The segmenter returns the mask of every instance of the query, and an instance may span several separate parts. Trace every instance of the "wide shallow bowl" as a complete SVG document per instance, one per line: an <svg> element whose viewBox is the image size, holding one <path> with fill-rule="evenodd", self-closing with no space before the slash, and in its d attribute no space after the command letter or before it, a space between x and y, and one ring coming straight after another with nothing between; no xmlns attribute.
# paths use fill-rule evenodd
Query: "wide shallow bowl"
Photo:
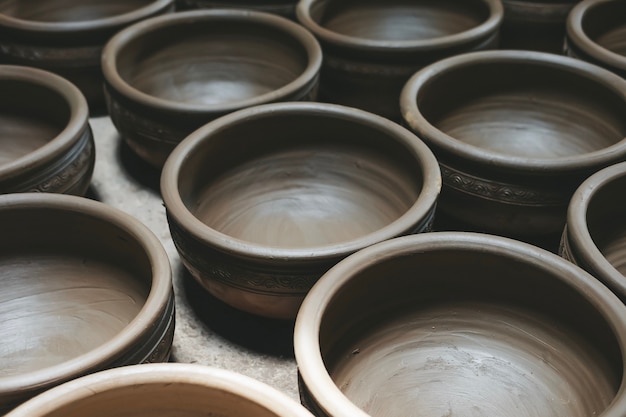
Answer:
<svg viewBox="0 0 626 417"><path fill-rule="evenodd" d="M269 102L314 99L317 91L318 74L321 63L321 50L315 38L299 25L283 17L259 12L240 10L198 10L151 19L120 32L106 47L103 56L103 64L110 115L115 126L133 150L151 164L160 167L175 146L190 133L210 121L229 112Z"/></svg>
<svg viewBox="0 0 626 417"><path fill-rule="evenodd" d="M291 18L295 18L295 7L299 0L176 0L177 10L189 10L207 8L230 8L247 9L276 14Z"/></svg>
<svg viewBox="0 0 626 417"><path fill-rule="evenodd" d="M626 81L608 71L572 58L530 51L494 51L467 54L440 61L415 74L403 89L401 104L405 121L417 135L431 147L441 165L444 185L439 207L457 228L500 234L543 245L556 252L570 198L582 181L599 169L626 159Z"/></svg>
<svg viewBox="0 0 626 417"><path fill-rule="evenodd" d="M121 365L168 360L174 330L173 295L169 262L160 241L144 226L133 218L104 204L79 197L54 194L23 193L0 196L0 229L3 237L0 241L0 326L2 338L0 345L0 408L5 410L46 389L82 375Z"/></svg>
<svg viewBox="0 0 626 417"><path fill-rule="evenodd" d="M426 65L445 57L475 50L489 49L497 46L499 27L504 13L499 0L420 0L416 1L398 0L302 0L297 4L297 19L318 38L322 46L324 58L320 84L320 100L360 108L396 120L401 120L398 104L400 92L404 84L414 72Z"/></svg>
<svg viewBox="0 0 626 417"><path fill-rule="evenodd" d="M173 10L175 0L0 0L0 63L37 67L54 72L68 79L78 86L87 99L92 110L99 112L105 109L102 88L103 81L100 66L100 57L105 43L117 32L123 28L143 19Z"/></svg>
<svg viewBox="0 0 626 417"><path fill-rule="evenodd" d="M91 130L88 121L89 115L85 99L78 89L69 82L56 75L45 71L23 67L0 65L0 193L36 191L83 195L86 192L91 180L95 159L95 148Z"/></svg>
<svg viewBox="0 0 626 417"><path fill-rule="evenodd" d="M198 365L169 363L128 366L100 372L66 383L36 397L9 413L6 417L83 417L140 416L169 417L173 416L200 417L210 416L229 417L251 416L260 417L313 417L304 407L274 388L249 377L229 371Z"/></svg>
<svg viewBox="0 0 626 417"><path fill-rule="evenodd" d="M626 79L626 0L588 0L580 3L572 10L567 19L567 46L566 51L568 55L596 64L612 71Z"/></svg>
<svg viewBox="0 0 626 417"><path fill-rule="evenodd" d="M323 273L342 258L369 245L404 234L430 230L441 180L436 160L428 148L406 129L383 118L356 109L320 103L280 103L251 108L220 118L193 133L175 149L163 169L161 187L173 239L185 265L198 281L214 295L237 308L268 317L293 319L305 294Z"/></svg>
<svg viewBox="0 0 626 417"><path fill-rule="evenodd" d="M569 208L566 226L564 230L560 252L562 256L588 271L616 293L626 303L626 194L626 163L620 163L602 170L593 175L580 186L572 198Z"/></svg>
<svg viewBox="0 0 626 417"><path fill-rule="evenodd" d="M393 417L410 416L619 417L626 414L626 384L624 380L626 352L626 308L614 294L583 270L552 253L521 242L489 235L458 232L435 232L390 240L363 250L345 259L324 275L306 297L297 318L294 337L295 355L301 379L301 394L304 402L319 416L345 417L378 416Z"/></svg>

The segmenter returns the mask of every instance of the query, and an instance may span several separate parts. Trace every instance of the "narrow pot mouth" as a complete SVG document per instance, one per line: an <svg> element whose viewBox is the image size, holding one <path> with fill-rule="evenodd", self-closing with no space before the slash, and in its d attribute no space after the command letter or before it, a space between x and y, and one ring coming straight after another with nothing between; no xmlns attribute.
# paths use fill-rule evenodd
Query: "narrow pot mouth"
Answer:
<svg viewBox="0 0 626 417"><path fill-rule="evenodd" d="M102 54L102 68L105 80L114 91L132 102L162 111L201 115L208 113L226 113L243 108L280 100L295 94L317 79L322 60L321 48L313 35L299 25L285 18L267 13L246 10L226 9L214 9L212 10L198 10L177 13L151 18L122 30L107 43ZM304 70L296 79L278 89L247 99L234 102L215 104L200 104L177 102L157 97L143 92L127 82L118 71L118 58L123 49L130 43L141 38L148 40L153 35L173 27L184 27L200 21L209 27L214 22L248 22L280 32L296 41L306 53L308 61Z"/></svg>
<svg viewBox="0 0 626 417"><path fill-rule="evenodd" d="M312 15L313 8L323 0L301 0L296 7L296 15L301 24L309 30L323 42L336 46L358 50L368 51L408 53L415 52L422 52L450 48L475 42L495 34L502 22L504 13L501 2L497 0L480 0L488 9L488 16L486 20L471 29L450 35L420 40L380 40L366 39L342 34L326 28L317 22Z"/></svg>
<svg viewBox="0 0 626 417"><path fill-rule="evenodd" d="M49 33L69 33L78 32L75 34L94 32L104 30L116 30L121 27L126 26L134 22L145 18L173 6L175 0L154 0L144 6L131 11L114 16L104 17L99 19L79 21L51 22L47 22L28 20L15 17L0 13L0 27L10 28L10 29L44 34Z"/></svg>
<svg viewBox="0 0 626 417"><path fill-rule="evenodd" d="M502 65L512 66L519 65L531 66L539 70L561 71L565 74L585 78L618 99L626 105L626 81L607 70L573 58L540 52L528 51L499 50L491 51L471 52L444 59L428 66L414 74L405 85L401 93L400 104L404 121L421 138L431 145L448 155L488 168L492 168L514 173L530 173L534 175L542 173L562 173L582 171L609 164L616 159L626 157L626 137L609 146L590 152L567 156L548 158L537 158L504 154L470 144L446 134L431 123L422 112L417 102L425 96L427 90L429 95L437 94L429 88L432 83L445 75L481 66Z"/></svg>
<svg viewBox="0 0 626 417"><path fill-rule="evenodd" d="M161 191L169 216L196 240L221 251L241 258L270 261L278 259L304 262L311 261L326 261L340 258L365 247L400 235L410 233L416 224L426 220L435 206L442 184L440 172L436 159L427 146L406 129L386 119L361 110L331 104L296 102L286 102L253 107L235 112L211 122L197 130L180 143L169 157L163 169L161 179ZM275 117L285 118L293 115L303 115L320 116L350 121L384 133L404 149L419 167L422 177L422 187L416 199L406 212L389 224L371 233L340 243L304 248L290 248L266 246L238 239L218 231L199 220L188 208L183 201L179 188L180 173L189 157L199 149L211 144L211 137L246 121Z"/></svg>
<svg viewBox="0 0 626 417"><path fill-rule="evenodd" d="M126 232L144 250L152 271L149 294L143 306L129 324L107 342L75 358L56 365L19 375L7 377L0 377L0 398L6 395L16 397L25 392L44 389L84 374L99 370L103 367L112 366L117 358L128 352L131 347L153 331L153 323L162 317L172 296L171 269L167 255L160 241L147 227L131 216L107 205L81 197L60 194L38 193L18 193L0 196L0 210L47 209L87 216L115 226Z"/></svg>
<svg viewBox="0 0 626 417"><path fill-rule="evenodd" d="M342 260L323 275L307 294L298 313L294 330L294 350L297 366L305 388L325 415L346 417L351 416L368 417L367 413L360 409L344 394L331 377L321 351L320 336L326 308L339 297L346 297L348 285L365 271L389 260L398 259L418 253L434 253L444 250L459 250L498 255L519 263L532 263L569 286L592 304L601 314L614 334L623 358L626 358L626 318L623 313L623 304L603 285L578 267L554 254L534 246L508 238L468 232L434 232L391 239L362 250ZM622 380L614 401L608 406L612 411L605 411L604 415L614 417L620 416L626 408L626 381ZM626 361L622 372L626 374Z"/></svg>
<svg viewBox="0 0 626 417"><path fill-rule="evenodd" d="M10 162L0 164L0 181L4 181L46 165L61 157L73 147L81 138L85 130L89 128L88 123L89 113L87 101L78 88L68 81L61 77L46 71L28 67L0 65L0 81L17 81L48 89L63 99L69 107L69 117L64 128L56 137L37 149ZM31 99L36 100L36 96Z"/></svg>
<svg viewBox="0 0 626 417"><path fill-rule="evenodd" d="M577 4L571 11L567 18L566 25L567 36L572 44L590 57L599 62L621 69L626 70L626 56L621 55L605 48L589 37L589 35L583 27L590 14L600 8L605 7L610 10L611 3L618 4L620 2L613 2L605 0L586 0Z"/></svg>

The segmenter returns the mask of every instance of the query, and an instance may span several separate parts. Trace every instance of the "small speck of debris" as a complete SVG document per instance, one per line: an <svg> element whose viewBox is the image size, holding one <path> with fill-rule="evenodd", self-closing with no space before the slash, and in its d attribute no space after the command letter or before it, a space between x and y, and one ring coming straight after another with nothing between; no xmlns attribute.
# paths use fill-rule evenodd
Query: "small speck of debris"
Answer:
<svg viewBox="0 0 626 417"><path fill-rule="evenodd" d="M358 348L357 348L353 350L352 353L354 355L355 355L360 353L360 349Z"/></svg>

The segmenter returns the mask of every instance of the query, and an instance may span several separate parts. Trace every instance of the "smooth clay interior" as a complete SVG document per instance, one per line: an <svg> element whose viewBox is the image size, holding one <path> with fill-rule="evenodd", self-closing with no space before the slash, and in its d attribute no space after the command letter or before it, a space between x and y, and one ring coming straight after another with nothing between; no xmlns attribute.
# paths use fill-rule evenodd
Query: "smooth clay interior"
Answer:
<svg viewBox="0 0 626 417"><path fill-rule="evenodd" d="M290 114L280 117L266 117L243 121L209 137L211 146L203 146L191 155L179 177L179 188L189 210L200 220L215 230L240 240L266 246L285 248L307 248L341 243L356 239L382 228L402 216L416 201L422 187L421 168L405 149L385 133L354 122L322 116Z"/></svg>
<svg viewBox="0 0 626 417"><path fill-rule="evenodd" d="M589 8L582 18L582 27L583 31L590 39L601 47L620 55L626 56L626 23L623 18L626 14L626 4L617 0L612 2L607 2L599 3Z"/></svg>
<svg viewBox="0 0 626 417"><path fill-rule="evenodd" d="M536 159L552 159L578 156L603 149L624 139L626 135L626 119L622 116L626 110L626 102L618 93L584 76L552 66L520 62L506 63L474 63L456 67L427 82L418 94L417 101L418 107L428 122L454 139L491 152L507 156Z"/></svg>
<svg viewBox="0 0 626 417"><path fill-rule="evenodd" d="M133 87L148 95L174 102L216 107L236 105L274 91L289 84L301 75L309 64L306 49L287 33L253 21L217 18L210 20L205 19L182 23L143 34L123 47L118 56L117 68L123 79Z"/></svg>
<svg viewBox="0 0 626 417"><path fill-rule="evenodd" d="M0 2L0 13L4 14L17 19L40 22L57 23L64 23L96 20L118 16L146 6L152 3L152 0L92 0L88 1L72 0L4 0Z"/></svg>
<svg viewBox="0 0 626 417"><path fill-rule="evenodd" d="M616 395L622 380L622 359L618 343L610 327L588 301L538 266L522 260L508 260L477 248L425 251L381 262L359 273L330 301L320 325L320 345L326 366L334 382L353 403L373 417L435 416L580 417L600 415Z"/></svg>
<svg viewBox="0 0 626 417"><path fill-rule="evenodd" d="M13 162L46 144L59 135L69 123L70 113L69 105L61 95L48 88L23 81L5 79L0 81L0 90L4 99L0 102L0 169L3 165Z"/></svg>
<svg viewBox="0 0 626 417"><path fill-rule="evenodd" d="M439 0L394 0L383 2L376 0L360 0L338 1L328 0L318 2L312 7L311 14L314 20L323 27L331 31L356 38L379 41L410 41L435 39L460 33L478 26L489 18L489 10L483 1L469 0L463 0L443 2Z"/></svg>
<svg viewBox="0 0 626 417"><path fill-rule="evenodd" d="M0 350L0 378L16 376L63 363L101 346L124 329L144 305L151 287L151 267L146 254L130 234L109 224L86 215L49 208L18 208L13 210L2 209L0 227L5 237L0 244L0 330L3 340Z"/></svg>

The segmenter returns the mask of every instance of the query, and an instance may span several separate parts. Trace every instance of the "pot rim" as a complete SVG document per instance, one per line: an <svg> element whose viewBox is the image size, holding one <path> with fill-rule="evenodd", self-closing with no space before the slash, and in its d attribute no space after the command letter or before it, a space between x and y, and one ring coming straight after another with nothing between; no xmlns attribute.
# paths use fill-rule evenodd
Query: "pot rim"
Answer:
<svg viewBox="0 0 626 417"><path fill-rule="evenodd" d="M0 182L8 180L21 175L25 172L37 169L50 163L66 154L82 137L84 131L90 127L88 122L89 114L88 105L85 98L78 88L64 78L50 72L34 68L10 65L0 65L0 80L19 81L42 87L52 91L63 99L68 105L70 115L63 130L55 137L40 147L10 162L0 164Z"/></svg>
<svg viewBox="0 0 626 417"><path fill-rule="evenodd" d="M10 29L44 34L49 33L57 33L90 32L109 29L114 30L120 27L128 25L145 18L173 5L175 0L153 0L146 5L122 14L93 20L62 22L44 22L22 19L0 13L0 27L10 28Z"/></svg>
<svg viewBox="0 0 626 417"><path fill-rule="evenodd" d="M487 19L473 28L455 34L428 39L416 40L371 40L342 34L328 29L316 22L311 15L311 7L319 0L300 0L296 8L296 15L299 22L322 41L332 45L365 51L394 52L422 52L458 46L477 41L494 33L502 23L504 14L503 6L499 0L479 0L489 8L489 15Z"/></svg>
<svg viewBox="0 0 626 417"><path fill-rule="evenodd" d="M161 181L161 193L169 215L193 238L220 251L231 254L241 258L272 261L278 259L296 261L321 261L342 257L372 244L406 233L420 221L426 218L435 205L441 188L442 182L438 164L433 154L423 142L406 129L386 119L361 110L332 104L305 102L287 102L258 106L238 111L222 117L198 129L180 143L168 158L162 172ZM302 115L322 115L356 122L386 133L399 144L408 150L420 167L423 179L421 192L411 207L400 217L384 227L366 235L341 243L296 249L267 246L237 239L213 229L194 216L184 203L178 189L179 173L189 156L202 146L210 142L211 137L243 121L274 116L285 117L293 114Z"/></svg>
<svg viewBox="0 0 626 417"><path fill-rule="evenodd" d="M195 10L154 17L133 25L119 32L105 45L102 55L102 67L104 78L113 90L129 101L162 111L170 112L189 113L200 115L212 112L230 112L243 108L278 100L296 93L317 78L322 62L322 53L319 44L312 34L298 24L280 16L257 11L232 9L212 9L210 10ZM178 102L157 97L138 90L121 77L117 69L117 58L122 49L131 42L142 37L150 37L151 34L170 27L184 26L197 22L206 22L207 26L216 21L251 21L258 25L262 25L281 32L297 41L306 52L308 62L305 69L298 77L287 84L273 91L251 98L228 103L210 105Z"/></svg>
<svg viewBox="0 0 626 417"><path fill-rule="evenodd" d="M487 167L521 173L562 173L583 170L609 164L617 158L626 158L626 137L608 147L595 151L573 156L545 159L506 155L466 143L443 132L429 122L422 114L417 104L417 98L422 87L443 74L459 70L465 67L488 64L530 64L534 66L561 70L587 78L594 82L600 87L609 90L622 99L626 108L626 80L601 67L576 59L543 52L509 50L471 52L444 59L428 66L414 74L405 85L400 96L400 105L404 121L421 138L446 153L461 158L466 161Z"/></svg>
<svg viewBox="0 0 626 417"><path fill-rule="evenodd" d="M324 313L330 302L347 284L362 271L383 261L419 252L429 252L445 249L471 250L475 252L488 252L525 262L531 260L556 278L567 283L597 308L614 332L623 358L626 358L626 309L620 300L602 284L580 268L550 252L528 244L504 237L468 232L434 232L402 237L383 242L365 249L342 260L319 279L304 299L297 316L294 331L294 352L300 375L306 388L325 415L337 417L369 417L366 413L350 401L334 383L325 366L320 349L319 333ZM606 417L620 417L626 412L626 380L622 379L621 385L613 400L602 415ZM626 360L621 373L626 376Z"/></svg>
<svg viewBox="0 0 626 417"><path fill-rule="evenodd" d="M606 64L619 69L626 69L626 57L603 47L589 37L583 28L583 20L587 17L587 13L591 10L603 4L611 3L611 1L605 0L586 0L577 4L571 11L567 18L566 25L566 30L567 36L572 42L574 46L578 48L598 62Z"/></svg>
<svg viewBox="0 0 626 417"><path fill-rule="evenodd" d="M153 322L161 318L172 295L172 283L170 263L164 248L159 239L142 223L119 209L82 197L60 194L38 193L17 193L15 194L0 195L0 212L6 209L17 210L27 208L52 209L88 216L116 226L125 231L144 249L152 269L151 288L145 303L131 322L107 342L75 358L52 366L18 375L6 377L0 376L0 400L5 396L21 396L23 391L31 391L43 389L87 373L97 371L102 366L111 366L116 358L127 352L135 343L150 334Z"/></svg>
<svg viewBox="0 0 626 417"><path fill-rule="evenodd" d="M600 279L606 282L610 288L619 292L620 297L626 297L626 279L606 258L601 252L594 241L588 228L587 215L590 204L598 193L607 185L626 176L626 162L621 162L598 171L585 180L578 188L573 195L568 208L566 225L567 231L567 238L572 246L576 248L575 261L582 261L581 265L589 265L591 269L601 274Z"/></svg>
<svg viewBox="0 0 626 417"><path fill-rule="evenodd" d="M162 386L180 384L231 393L263 407L278 416L313 417L310 413L300 404L275 388L252 378L229 370L220 369L197 364L169 363L157 363L128 366L102 371L65 383L35 397L10 412L6 417L43 417L63 409L76 402L111 391L139 386L152 385Z"/></svg>

